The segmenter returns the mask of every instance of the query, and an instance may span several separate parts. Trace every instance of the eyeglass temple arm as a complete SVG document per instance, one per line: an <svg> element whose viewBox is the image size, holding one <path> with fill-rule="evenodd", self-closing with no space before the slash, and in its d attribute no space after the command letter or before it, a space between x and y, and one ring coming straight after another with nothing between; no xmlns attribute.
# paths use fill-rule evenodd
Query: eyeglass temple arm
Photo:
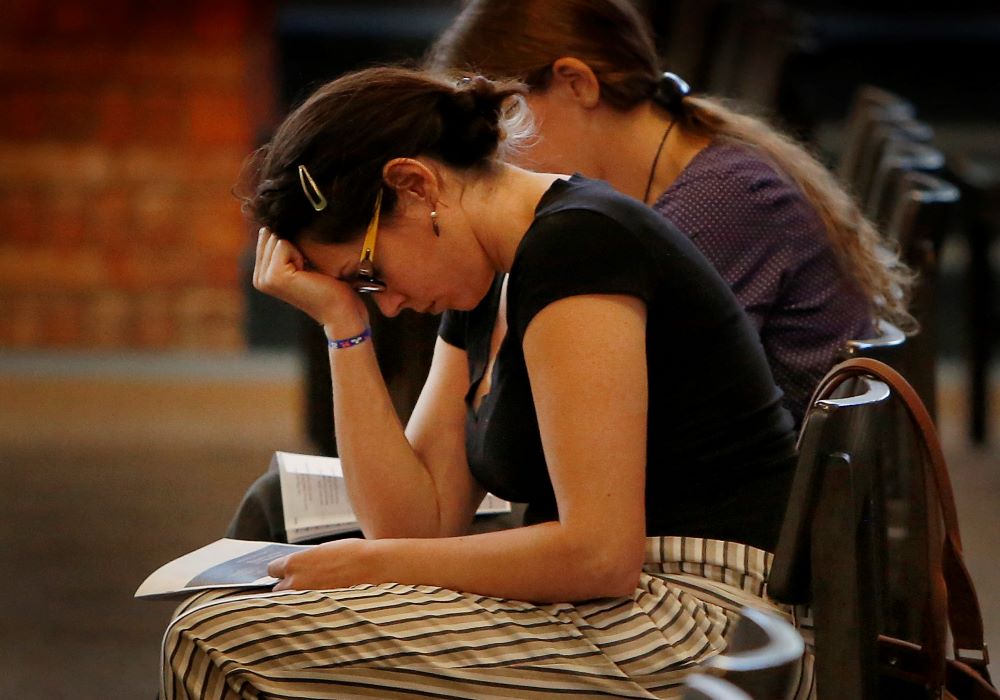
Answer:
<svg viewBox="0 0 1000 700"><path fill-rule="evenodd" d="M381 186L376 197L374 212L371 220L368 225L365 238L363 244L360 258L360 262L364 262L372 259L372 255L377 235L382 198L382 190Z"/></svg>

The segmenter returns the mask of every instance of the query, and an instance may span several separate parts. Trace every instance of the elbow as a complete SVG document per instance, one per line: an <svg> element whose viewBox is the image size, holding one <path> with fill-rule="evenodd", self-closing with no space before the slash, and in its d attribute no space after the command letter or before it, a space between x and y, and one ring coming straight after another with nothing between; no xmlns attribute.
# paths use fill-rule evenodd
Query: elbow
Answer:
<svg viewBox="0 0 1000 700"><path fill-rule="evenodd" d="M584 564L585 571L581 572L583 579L589 582L586 598L619 597L627 597L632 595L638 585L644 558L644 540L637 544L609 543L597 547L592 539L586 555L580 559Z"/></svg>
<svg viewBox="0 0 1000 700"><path fill-rule="evenodd" d="M622 563L614 567L604 571L601 579L602 583L600 597L628 597L632 596L639 583L641 568L641 563L637 565L632 565L628 563Z"/></svg>
<svg viewBox="0 0 1000 700"><path fill-rule="evenodd" d="M394 522L388 522L371 523L363 525L361 529L365 539L373 540L386 539L396 539L435 538L440 536L439 531L432 526L426 525L422 527L418 524Z"/></svg>
<svg viewBox="0 0 1000 700"><path fill-rule="evenodd" d="M437 513L430 513L423 511L397 509L390 512L372 514L360 521L362 531L366 539L392 539L433 538L441 536Z"/></svg>

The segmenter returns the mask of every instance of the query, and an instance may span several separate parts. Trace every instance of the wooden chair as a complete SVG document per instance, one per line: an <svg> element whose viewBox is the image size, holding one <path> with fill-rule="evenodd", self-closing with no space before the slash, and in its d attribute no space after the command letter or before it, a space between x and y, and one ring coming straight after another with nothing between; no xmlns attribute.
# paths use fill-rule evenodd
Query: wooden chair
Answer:
<svg viewBox="0 0 1000 700"><path fill-rule="evenodd" d="M847 359L853 357L865 357L878 360L897 367L906 341L906 335L896 326L887 321L878 320L876 324L876 333L873 337L849 340L840 351L840 359Z"/></svg>
<svg viewBox="0 0 1000 700"><path fill-rule="evenodd" d="M846 183L853 182L872 130L880 123L897 122L914 119L915 110L911 102L894 93L872 85L862 85L855 92L846 120L844 142L837 164L836 172L839 178Z"/></svg>
<svg viewBox="0 0 1000 700"><path fill-rule="evenodd" d="M889 148L901 142L921 144L930 144L933 139L933 129L926 123L912 118L900 119L878 115L869 122L855 168L850 177L849 183L859 202L863 204L871 197L878 168L885 157Z"/></svg>
<svg viewBox="0 0 1000 700"><path fill-rule="evenodd" d="M898 135L888 141L875 168L863 203L866 216L880 226L887 225L893 202L893 196L898 189L902 175L907 172L919 172L936 173L942 170L945 164L945 156L940 150L929 144L916 142Z"/></svg>
<svg viewBox="0 0 1000 700"><path fill-rule="evenodd" d="M884 525L882 552L885 589L882 594L882 614L880 623L885 630L901 638L917 638L921 621L914 611L913 599L921 593L907 577L908 572L921 565L923 558L922 542L927 537L922 492L925 486L919 469L920 449L911 438L912 432L905 416L893 408L887 410L882 426L884 440L888 440L894 449L879 451L876 466L878 500L872 505L878 508L877 520ZM897 326L880 319L875 337L848 341L840 352L840 359L867 358L883 362L905 375L909 371L906 366L907 337Z"/></svg>
<svg viewBox="0 0 1000 700"><path fill-rule="evenodd" d="M874 674L881 591L875 534L881 526L872 503L877 491L874 477L890 393L885 383L862 377L845 384L839 396L817 402L807 413L800 436L799 460L768 584L768 595L788 604L810 604L815 625L816 679L819 698L849 698L861 700L875 697Z"/></svg>
<svg viewBox="0 0 1000 700"><path fill-rule="evenodd" d="M937 270L936 259L946 220L941 220L936 197L951 202L954 195L951 186L937 178L900 170L894 193L894 219L887 229L901 247L904 257L919 273L920 279L914 291L913 311L922 327L918 334L908 338L892 324L880 320L877 337L849 341L841 351L841 359L865 357L886 363L910 379L933 416L936 391L936 324L934 320ZM923 565L923 543L927 536L923 492L925 487L919 467L922 457L905 416L893 408L883 419L882 435L893 450L878 453L873 485L879 496L874 502L875 516L884 527L879 550L884 571L880 608L882 629L900 638L915 639L919 634L921 621L913 603L922 593L918 584L907 580L907 572Z"/></svg>
<svg viewBox="0 0 1000 700"><path fill-rule="evenodd" d="M904 260L918 276L911 302L911 311L920 326L919 332L907 341L903 362L904 374L917 391L932 416L936 415L937 314L938 261L942 240L953 223L960 197L958 189L950 183L931 174L918 172L903 172L899 179L885 232L886 237L895 242Z"/></svg>
<svg viewBox="0 0 1000 700"><path fill-rule="evenodd" d="M875 85L863 84L857 88L852 99L848 120L849 126L855 124L868 112L875 110L892 113L904 118L914 116L914 108L911 102L898 94Z"/></svg>
<svg viewBox="0 0 1000 700"><path fill-rule="evenodd" d="M657 47L663 56L665 68L678 74L690 84L695 92L702 92L709 89L709 75L722 54L732 51L733 47L724 43L723 38L730 16L735 10L735 0L676 0L670 3L648 3L648 11L653 25L662 41Z"/></svg>
<svg viewBox="0 0 1000 700"><path fill-rule="evenodd" d="M768 582L768 594L780 602L811 605L814 623L817 694L820 700L847 698L866 700L883 697L933 697L920 692L946 683L986 685L989 679L980 608L962 556L961 540L949 476L933 423L913 389L901 375L883 363L860 358L834 367L821 383L800 435L800 457ZM920 446L920 460L914 463L914 477L924 485L910 495L914 511L922 514L924 524L915 537L924 556L903 570L892 559L894 534L886 519L879 469L900 450L898 435L885 429L896 412L906 415L912 441ZM895 572L909 594L908 617L916 618L915 635L899 633L899 623L907 621L885 606ZM945 654L949 629L953 638L951 663ZM996 697L969 692L960 697ZM905 684L913 694L896 695Z"/></svg>
<svg viewBox="0 0 1000 700"><path fill-rule="evenodd" d="M796 28L792 11L781 3L744 2L727 2L727 9L707 74L705 89L711 93L737 99L766 110L773 110L776 105L785 61L795 45Z"/></svg>

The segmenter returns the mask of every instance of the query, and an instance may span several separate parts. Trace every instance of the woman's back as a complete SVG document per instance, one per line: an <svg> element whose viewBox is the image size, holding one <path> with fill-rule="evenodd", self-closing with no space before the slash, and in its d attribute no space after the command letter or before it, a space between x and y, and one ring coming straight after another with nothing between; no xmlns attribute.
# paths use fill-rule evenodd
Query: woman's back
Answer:
<svg viewBox="0 0 1000 700"><path fill-rule="evenodd" d="M785 394L784 402L799 425L813 388L833 363L847 340L872 335L870 302L848 273L841 269L823 222L801 191L762 156L747 147L716 140L697 154L670 187L659 196L653 206L692 240L727 282L757 329L776 382Z"/></svg>

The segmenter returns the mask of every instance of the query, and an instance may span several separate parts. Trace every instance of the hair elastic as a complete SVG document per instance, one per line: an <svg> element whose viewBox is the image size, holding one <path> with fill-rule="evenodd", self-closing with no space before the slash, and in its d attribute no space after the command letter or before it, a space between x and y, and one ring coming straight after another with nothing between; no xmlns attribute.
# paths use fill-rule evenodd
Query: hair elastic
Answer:
<svg viewBox="0 0 1000 700"><path fill-rule="evenodd" d="M359 334L351 337L340 339L328 339L328 347L334 349L344 349L353 347L359 345L367 340L371 338L371 328L367 327Z"/></svg>
<svg viewBox="0 0 1000 700"><path fill-rule="evenodd" d="M691 91L689 84L677 75L670 72L664 72L656 86L652 99L672 113L677 115L683 111L683 98L689 95Z"/></svg>

